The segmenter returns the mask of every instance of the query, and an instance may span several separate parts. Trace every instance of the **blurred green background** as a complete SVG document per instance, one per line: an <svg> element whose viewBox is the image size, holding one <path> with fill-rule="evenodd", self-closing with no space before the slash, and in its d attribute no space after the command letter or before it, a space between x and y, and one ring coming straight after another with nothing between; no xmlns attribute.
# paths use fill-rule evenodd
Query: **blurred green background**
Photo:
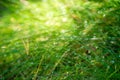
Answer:
<svg viewBox="0 0 120 80"><path fill-rule="evenodd" d="M120 78L120 20L120 0L0 0L0 80L119 80Z"/></svg>

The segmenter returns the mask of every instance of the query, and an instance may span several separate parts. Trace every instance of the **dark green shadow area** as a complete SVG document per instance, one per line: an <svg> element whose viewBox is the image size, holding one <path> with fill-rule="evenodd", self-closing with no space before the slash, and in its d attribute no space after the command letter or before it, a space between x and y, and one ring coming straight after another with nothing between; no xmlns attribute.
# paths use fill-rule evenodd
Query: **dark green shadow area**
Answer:
<svg viewBox="0 0 120 80"><path fill-rule="evenodd" d="M19 0L1 0L0 3L0 17L4 16L5 15L9 15L7 14L11 15L10 14L15 12L16 10L20 9L20 4L21 4Z"/></svg>
<svg viewBox="0 0 120 80"><path fill-rule="evenodd" d="M106 0L87 0L89 1L100 2L104 2Z"/></svg>

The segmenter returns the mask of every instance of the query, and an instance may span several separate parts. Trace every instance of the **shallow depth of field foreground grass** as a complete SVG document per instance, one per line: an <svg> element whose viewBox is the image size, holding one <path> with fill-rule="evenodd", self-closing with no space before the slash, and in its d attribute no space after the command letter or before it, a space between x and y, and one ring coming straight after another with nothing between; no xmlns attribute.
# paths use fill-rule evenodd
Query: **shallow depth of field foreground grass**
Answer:
<svg viewBox="0 0 120 80"><path fill-rule="evenodd" d="M120 23L119 25L120 19L120 0L19 0L10 0L6 1L2 0L0 2L0 80L119 80L120 78Z"/></svg>

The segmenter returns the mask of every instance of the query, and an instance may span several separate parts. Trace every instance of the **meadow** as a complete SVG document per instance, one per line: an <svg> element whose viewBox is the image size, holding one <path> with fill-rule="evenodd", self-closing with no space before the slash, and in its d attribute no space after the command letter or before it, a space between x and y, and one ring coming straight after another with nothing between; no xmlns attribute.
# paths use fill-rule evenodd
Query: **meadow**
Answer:
<svg viewBox="0 0 120 80"><path fill-rule="evenodd" d="M118 0L1 0L0 3L0 80L120 80L120 22L120 1Z"/></svg>

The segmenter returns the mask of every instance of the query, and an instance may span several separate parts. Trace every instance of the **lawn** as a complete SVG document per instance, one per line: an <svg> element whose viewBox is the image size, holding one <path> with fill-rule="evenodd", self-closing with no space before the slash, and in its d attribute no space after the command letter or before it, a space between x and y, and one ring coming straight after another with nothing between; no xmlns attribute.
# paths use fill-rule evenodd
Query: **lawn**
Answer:
<svg viewBox="0 0 120 80"><path fill-rule="evenodd" d="M120 78L120 23L119 25L120 19L120 0L5 0L1 0L0 3L0 80L119 80Z"/></svg>

